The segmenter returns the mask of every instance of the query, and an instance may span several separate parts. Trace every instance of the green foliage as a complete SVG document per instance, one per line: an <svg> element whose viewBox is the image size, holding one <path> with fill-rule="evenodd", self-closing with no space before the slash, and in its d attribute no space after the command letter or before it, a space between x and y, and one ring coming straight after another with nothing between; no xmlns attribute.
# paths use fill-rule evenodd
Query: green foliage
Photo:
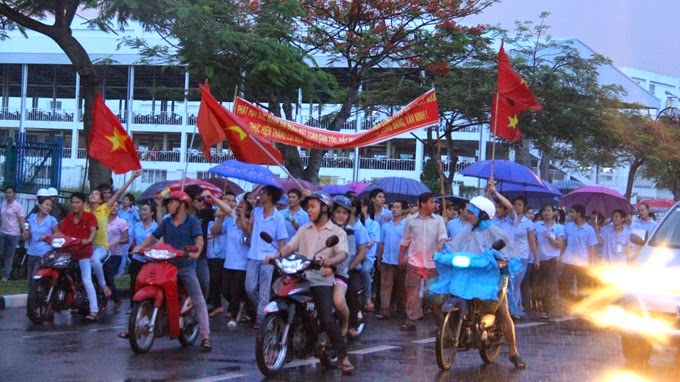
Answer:
<svg viewBox="0 0 680 382"><path fill-rule="evenodd" d="M440 189L440 180L438 170L438 162L431 160L425 162L423 167L423 171L420 176L421 182L427 186L431 190L437 194Z"/></svg>

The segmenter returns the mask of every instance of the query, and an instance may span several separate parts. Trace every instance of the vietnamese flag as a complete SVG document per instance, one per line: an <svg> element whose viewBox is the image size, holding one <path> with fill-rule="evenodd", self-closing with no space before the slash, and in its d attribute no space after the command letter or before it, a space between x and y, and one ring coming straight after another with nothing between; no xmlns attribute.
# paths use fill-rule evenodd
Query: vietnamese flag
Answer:
<svg viewBox="0 0 680 382"><path fill-rule="evenodd" d="M89 135L87 151L89 156L97 160L117 174L122 174L133 170L137 170L142 168L136 149L131 138L125 130L118 119L105 104L103 99L99 93L97 93L93 107L93 119L92 128Z"/></svg>
<svg viewBox="0 0 680 382"><path fill-rule="evenodd" d="M198 130L203 142L202 151L210 163L212 161L212 157L210 147L219 143L226 139L226 134L220 125L214 114L209 109L206 102L201 102L199 109L197 120L197 124ZM205 86L207 90L208 88L207 82Z"/></svg>
<svg viewBox="0 0 680 382"><path fill-rule="evenodd" d="M260 136L252 132L250 126L233 113L222 106L217 101L211 94L208 87L199 84L199 88L202 98L200 109L204 111L202 119L200 111L197 121L199 131L206 131L213 132L218 129L223 132L236 159L242 162L254 164L279 165L283 162L283 155L272 143Z"/></svg>
<svg viewBox="0 0 680 382"><path fill-rule="evenodd" d="M527 110L541 111L542 107L537 101L526 83L513 68L504 50L503 42L498 55L498 77L497 92L492 103L492 114L491 119L494 133L502 138L511 141L515 141L521 139L521 133L517 125L517 121L520 114Z"/></svg>

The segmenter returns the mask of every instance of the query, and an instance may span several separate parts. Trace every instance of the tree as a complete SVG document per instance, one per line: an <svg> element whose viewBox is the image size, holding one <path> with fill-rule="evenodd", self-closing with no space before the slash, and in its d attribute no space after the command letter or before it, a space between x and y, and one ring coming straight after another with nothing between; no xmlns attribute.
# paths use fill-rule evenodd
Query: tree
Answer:
<svg viewBox="0 0 680 382"><path fill-rule="evenodd" d="M1 0L0 5L0 21L5 27L0 33L0 38L7 38L6 31L17 27L26 36L25 30L32 30L51 38L66 54L80 76L82 89L81 94L84 103L83 124L85 136L89 138L92 125L92 108L96 92L100 89L100 82L95 67L86 50L72 34L71 26L79 9L104 9L109 5L108 1L97 2L80 0L30 1L13 1ZM90 182L90 188L94 189L99 183L109 183L111 175L111 171L96 160L90 158L90 165L88 173ZM94 23L106 30L111 30L104 23Z"/></svg>
<svg viewBox="0 0 680 382"><path fill-rule="evenodd" d="M655 180L657 188L668 189L673 193L675 200L680 200L680 154L677 149L680 144L680 110L676 108L670 107L660 111L654 124L654 129L661 132L661 140L650 139L654 142L647 148L654 152L654 155L649 155L642 172L646 178Z"/></svg>
<svg viewBox="0 0 680 382"><path fill-rule="evenodd" d="M550 27L546 23L549 13L545 12L540 15L540 23L526 22L517 22L515 35L506 37L506 43L515 69L528 83L532 91L543 107L542 113L525 113L519 120L524 139L541 152L540 166L541 178L549 180L549 168L552 160L562 161L565 165L572 163L589 165L594 163L611 165L615 158L611 155L610 146L612 133L606 124L607 109L620 106L618 98L622 91L620 87L613 85L602 85L598 84L599 68L604 65L611 65L611 60L596 54L589 57L582 57L571 41L561 41L553 39L548 33ZM529 167L531 163L523 163Z"/></svg>

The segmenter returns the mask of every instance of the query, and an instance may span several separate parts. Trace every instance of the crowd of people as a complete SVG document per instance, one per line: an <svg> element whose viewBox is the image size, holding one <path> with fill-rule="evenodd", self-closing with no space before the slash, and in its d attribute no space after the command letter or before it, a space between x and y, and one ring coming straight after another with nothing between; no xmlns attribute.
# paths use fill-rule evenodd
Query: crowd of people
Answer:
<svg viewBox="0 0 680 382"><path fill-rule="evenodd" d="M631 229L640 228L651 233L657 224L646 205L639 205L637 219L619 209L607 217L596 211L587 216L584 206L574 205L565 211L546 204L536 213L522 196L509 200L489 182L485 196L440 205L432 192L421 194L414 206L403 200L387 200L384 190L374 189L365 199L352 192L335 196L293 188L284 194L278 187L266 186L259 191L237 196L228 191L220 198L194 184L138 205L133 194L124 192L142 172L137 170L121 188L114 191L110 184L102 184L87 196L76 191L70 197L70 213L56 201L56 189L37 191L38 204L27 216L8 186L0 210L0 254L3 260L3 283L10 275L14 250L21 237L27 242L29 286L41 258L51 248L43 239L58 232L80 239L82 244L72 255L78 263L91 307L86 320L95 323L108 301L97 301L94 281L113 303L111 310L118 311L123 303L113 276L129 271L131 292L135 290L135 280L146 260L139 252L160 239L178 248L194 244L199 249L178 264L178 274L190 294L197 310L203 350L211 351L209 318L226 314L228 331L248 323L255 329L264 322L264 308L268 304L275 269L269 260L296 251L309 256L323 249L318 243L330 235L338 235L341 241L322 256L323 269L307 273L321 323L339 352L343 372L354 370L347 357L345 338L357 337L358 311L371 312L380 320L399 319L401 331L416 331L416 323L429 308L438 317L438 307L423 305L427 282L437 277L433 254L443 250L483 250L485 237L502 231L512 244L512 255L520 258L523 269L510 280L506 313L516 320L529 313L542 320L563 314L561 301L577 299L579 291L595 284L588 270L599 263L625 264L630 261L638 248L630 239ZM501 323L510 344L514 347L512 318ZM511 360L516 367L526 367L516 348L511 349ZM263 231L273 239L271 243L260 238ZM330 272L330 264L338 267L335 273ZM338 312L339 322L334 320L333 311Z"/></svg>

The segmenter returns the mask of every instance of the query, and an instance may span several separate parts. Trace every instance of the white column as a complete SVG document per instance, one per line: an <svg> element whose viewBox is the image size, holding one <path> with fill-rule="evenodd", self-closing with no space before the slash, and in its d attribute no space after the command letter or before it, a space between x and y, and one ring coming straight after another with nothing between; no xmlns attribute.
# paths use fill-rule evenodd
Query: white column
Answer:
<svg viewBox="0 0 680 382"><path fill-rule="evenodd" d="M415 160L415 172L419 177L423 170L424 152L424 146L422 142L417 139L415 140L416 144L416 149L414 158Z"/></svg>
<svg viewBox="0 0 680 382"><path fill-rule="evenodd" d="M188 71L185 72L184 97L184 116L182 125L187 126L188 126L189 115L188 114L188 106L189 84L189 80L190 80Z"/></svg>
<svg viewBox="0 0 680 382"><path fill-rule="evenodd" d="M78 127L74 127L72 130L71 154L71 159L77 159L77 155L79 138L79 131Z"/></svg>
<svg viewBox="0 0 680 382"><path fill-rule="evenodd" d="M75 118L74 117L74 122L79 123L83 120L81 119L82 113L81 109L80 86L80 77L78 72L76 72L75 83L75 94L76 110L74 114ZM82 126L82 122L80 125Z"/></svg>
<svg viewBox="0 0 680 382"><path fill-rule="evenodd" d="M134 84L135 83L134 76L135 75L134 66L128 66L128 82L127 87L128 85L127 100L127 112L126 125L126 129L132 138L132 135L130 127L132 123L133 115Z"/></svg>
<svg viewBox="0 0 680 382"><path fill-rule="evenodd" d="M28 64L22 64L22 72L21 95L21 105L19 127L19 133L25 133L25 128L24 123L26 119L26 103L27 91L28 69Z"/></svg>
<svg viewBox="0 0 680 382"><path fill-rule="evenodd" d="M188 146L187 138L187 134L184 130L180 134L181 138L180 149L180 163L184 164L186 161L186 157Z"/></svg>

